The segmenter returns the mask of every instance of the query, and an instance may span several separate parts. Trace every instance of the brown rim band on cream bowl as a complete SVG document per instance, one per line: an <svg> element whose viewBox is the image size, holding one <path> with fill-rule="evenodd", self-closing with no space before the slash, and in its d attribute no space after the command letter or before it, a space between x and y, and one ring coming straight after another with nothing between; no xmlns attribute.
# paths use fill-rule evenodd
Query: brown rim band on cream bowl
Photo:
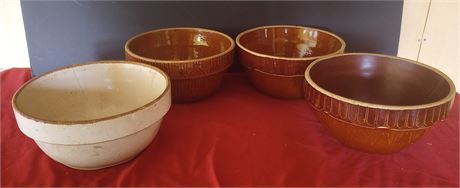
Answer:
<svg viewBox="0 0 460 188"><path fill-rule="evenodd" d="M116 131L118 126L127 127L124 123L113 123L132 118L135 113L139 116L149 109L157 109L158 113L150 117L160 119L168 111L170 100L170 82L168 76L161 70L152 66L134 62L124 61L97 61L68 66L51 71L36 77L25 83L15 94L12 100L12 104L16 116L21 115L17 119L21 129L27 134L34 134L39 141L64 144L82 144L106 141L111 139L125 136L143 129L149 125L150 121L130 126L123 132ZM48 137L49 132L61 131L61 129L70 134L72 132L91 131L74 138L68 135ZM30 128L30 123L20 124L21 119L28 122L33 122L40 124ZM147 79L155 79L145 83L145 88L140 81ZM151 81L159 83L148 86ZM130 80L138 80L134 83L129 84ZM168 107L160 108L160 103ZM103 130L104 134L97 133ZM100 87L106 84L106 88ZM108 130L106 126L112 126ZM96 75L95 71L100 71ZM88 127L84 129L79 127Z"/></svg>
<svg viewBox="0 0 460 188"><path fill-rule="evenodd" d="M48 72L32 79L24 84L15 94L12 100L13 111L19 128L25 135L34 140L41 150L54 160L72 168L86 170L91 170L103 168L129 161L144 150L154 139L161 125L162 119L171 106L171 90L169 78L164 72L157 68L149 65L126 61L99 61L72 65Z"/></svg>

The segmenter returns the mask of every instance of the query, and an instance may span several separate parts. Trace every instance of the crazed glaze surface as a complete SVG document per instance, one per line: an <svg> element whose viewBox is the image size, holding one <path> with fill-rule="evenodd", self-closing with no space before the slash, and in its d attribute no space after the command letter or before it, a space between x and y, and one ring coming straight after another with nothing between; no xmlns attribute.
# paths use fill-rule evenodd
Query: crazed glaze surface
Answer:
<svg viewBox="0 0 460 188"><path fill-rule="evenodd" d="M278 26L264 26L248 30L243 32L238 35L236 41L239 48L239 59L246 69L253 84L263 92L274 97L289 98L301 98L303 95L303 75L307 66L316 59L333 54L343 53L345 47L345 43L341 38L334 34L319 29L299 26L286 26L280 25Z"/></svg>
<svg viewBox="0 0 460 188"><path fill-rule="evenodd" d="M406 59L376 54L354 53L340 55L316 61L309 66L305 74L305 98L315 111L318 117L334 136L344 143L354 148L370 152L383 153L388 153L400 150L419 139L435 123L445 118L452 106L455 90L453 83L448 77L433 68Z"/></svg>
<svg viewBox="0 0 460 188"><path fill-rule="evenodd" d="M167 76L157 68L132 62L118 61L102 61L93 63L82 64L64 68L44 74L29 81L18 90L13 98L13 108L20 130L29 137L35 140L40 147L51 157L69 166L81 169L96 169L113 165L136 155L146 147L151 141L155 135L162 118L169 109L171 104L169 80ZM94 151L102 155L93 155ZM92 147L92 145L98 146L103 145L103 147ZM134 148L126 148L129 144ZM70 152L63 155L63 151Z"/></svg>
<svg viewBox="0 0 460 188"><path fill-rule="evenodd" d="M170 28L155 30L137 35L126 42L125 49L126 59L156 66L163 70L172 78L173 102L186 102L198 100L210 95L218 88L224 72L233 62L233 55L234 43L232 39L225 34L215 31L198 28Z"/></svg>

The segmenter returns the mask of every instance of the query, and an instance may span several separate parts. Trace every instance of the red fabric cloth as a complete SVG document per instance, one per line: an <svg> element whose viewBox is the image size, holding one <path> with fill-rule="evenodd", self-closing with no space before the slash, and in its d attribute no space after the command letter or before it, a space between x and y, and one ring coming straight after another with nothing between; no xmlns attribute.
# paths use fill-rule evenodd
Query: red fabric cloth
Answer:
<svg viewBox="0 0 460 188"><path fill-rule="evenodd" d="M382 155L363 153L346 147L333 138L317 120L308 105L303 100L281 100L265 96L255 90L241 73L227 73L221 88L214 96L196 103L173 105L166 116L157 136L149 147L136 158L130 162L109 168L93 171L74 170L52 160L43 153L32 140L23 135L17 127L10 103L11 97L21 84L30 78L30 69L11 69L1 73L1 186L8 186L459 186L459 94L447 120L437 124L420 140L408 148L394 154Z"/></svg>

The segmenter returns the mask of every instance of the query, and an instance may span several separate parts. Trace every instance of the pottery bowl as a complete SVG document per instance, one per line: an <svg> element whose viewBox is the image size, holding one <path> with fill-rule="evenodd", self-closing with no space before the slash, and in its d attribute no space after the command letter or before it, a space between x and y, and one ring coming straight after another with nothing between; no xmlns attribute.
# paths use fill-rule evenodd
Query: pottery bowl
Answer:
<svg viewBox="0 0 460 188"><path fill-rule="evenodd" d="M223 33L211 30L198 28L168 28L151 31L134 36L126 42L125 49L126 59L153 65L158 67L167 73L171 79L172 85L172 94L173 102L188 102L202 99L212 94L219 87L225 71L233 62L234 40Z"/></svg>
<svg viewBox="0 0 460 188"><path fill-rule="evenodd" d="M171 104L170 84L167 75L159 69L148 65L125 61L99 61L70 66L46 73L27 82L15 93L12 103L15 116L20 130L27 136L33 139L42 150L51 158L71 168L87 170L98 169L122 163L135 157L149 145L155 136L159 128L163 117L169 109Z"/></svg>
<svg viewBox="0 0 460 188"><path fill-rule="evenodd" d="M419 139L437 122L444 119L451 109L455 94L455 87L450 79L444 74L435 68L410 60L392 56L364 53L352 53L348 54L341 54L317 60L309 65L305 73L305 99L311 105L319 120L336 138L346 145L359 150L375 153L389 153L401 150Z"/></svg>
<svg viewBox="0 0 460 188"><path fill-rule="evenodd" d="M345 43L341 38L334 34L326 31L314 28L299 26L276 25L272 26L264 26L250 29L239 34L235 40L239 48L239 60L249 72L251 80L255 86L264 93L277 97L286 98L302 98L303 84L297 83L303 83L305 68L313 61L322 57L334 54L343 53L345 48ZM292 78L279 80L277 85L271 82L259 82L266 79L276 80L281 77L287 76ZM285 94L285 90L294 90L299 91L287 96ZM296 87L295 89L290 87Z"/></svg>

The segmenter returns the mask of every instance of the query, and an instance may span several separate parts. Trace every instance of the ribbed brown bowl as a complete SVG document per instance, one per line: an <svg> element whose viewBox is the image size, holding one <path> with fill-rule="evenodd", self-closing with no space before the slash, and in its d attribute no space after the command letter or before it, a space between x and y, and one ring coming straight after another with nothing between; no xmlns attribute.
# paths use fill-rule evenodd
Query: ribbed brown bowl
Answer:
<svg viewBox="0 0 460 188"><path fill-rule="evenodd" d="M197 28L167 28L147 32L135 36L128 40L125 45L125 54L127 60L137 61L158 67L168 74L172 82L171 86L173 102L189 102L202 99L212 94L220 85L224 72L233 63L234 41L228 36L222 33L212 30Z"/></svg>
<svg viewBox="0 0 460 188"><path fill-rule="evenodd" d="M303 89L303 75L307 66L313 61L319 58L334 54L343 53L345 48L345 43L341 38L334 34L320 29L298 26L276 25L272 26L264 26L250 29L239 34L235 40L239 48L239 60L246 68L253 84L258 88L263 92L272 96L286 98L301 98ZM295 90L299 92L289 92L292 94L287 96L285 90ZM276 82L268 82L268 80L277 80L281 78L285 78ZM260 89L261 88L271 88L269 89Z"/></svg>
<svg viewBox="0 0 460 188"><path fill-rule="evenodd" d="M392 56L364 53L349 53L336 55L318 60L309 65L305 73L305 99L311 105L319 119L336 138L346 145L359 150L375 153L389 153L401 150L421 138L431 127L435 123L445 118L452 107L455 94L455 87L450 79L446 75L432 67L410 60Z"/></svg>

